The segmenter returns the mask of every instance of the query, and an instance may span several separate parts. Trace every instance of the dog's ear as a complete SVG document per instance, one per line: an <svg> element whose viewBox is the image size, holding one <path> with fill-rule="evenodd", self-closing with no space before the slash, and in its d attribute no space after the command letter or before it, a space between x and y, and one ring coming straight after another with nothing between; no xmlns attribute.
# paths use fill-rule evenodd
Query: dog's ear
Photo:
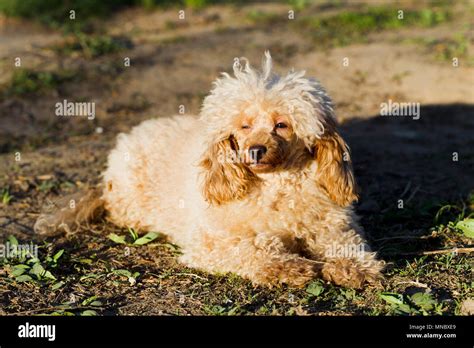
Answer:
<svg viewBox="0 0 474 348"><path fill-rule="evenodd" d="M318 183L326 192L331 200L341 206L347 206L358 199L356 189L349 149L347 145L339 134L335 130L331 130L323 134L321 139L317 140L314 150L315 158L318 164L316 179Z"/></svg>
<svg viewBox="0 0 474 348"><path fill-rule="evenodd" d="M261 180L243 164L239 160L236 149L237 147L235 140L231 137L211 144L203 155L200 165L204 172L203 185L203 194L205 198L209 203L219 205L229 201L243 198L250 190L255 185Z"/></svg>

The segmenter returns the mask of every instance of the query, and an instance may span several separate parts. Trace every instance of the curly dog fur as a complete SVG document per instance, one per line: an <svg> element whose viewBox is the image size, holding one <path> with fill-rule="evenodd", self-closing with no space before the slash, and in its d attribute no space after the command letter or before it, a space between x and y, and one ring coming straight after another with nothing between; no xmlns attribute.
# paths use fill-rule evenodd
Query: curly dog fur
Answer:
<svg viewBox="0 0 474 348"><path fill-rule="evenodd" d="M349 149L337 131L335 115L330 98L318 82L305 76L305 72L291 72L282 78L272 72L271 56L266 51L261 72L255 71L244 57L234 61L234 76L224 73L205 100L199 117L183 115L146 121L134 128L130 134L120 134L115 148L109 155L107 168L103 175L103 194L100 199L113 222L117 225L164 232L182 248L181 262L211 272L234 272L256 283L270 285L281 283L299 286L318 276L341 286L360 287L379 278L383 264L368 247L351 205L357 199ZM58 215L48 222L50 226L66 222ZM36 228L41 232L41 220Z"/></svg>

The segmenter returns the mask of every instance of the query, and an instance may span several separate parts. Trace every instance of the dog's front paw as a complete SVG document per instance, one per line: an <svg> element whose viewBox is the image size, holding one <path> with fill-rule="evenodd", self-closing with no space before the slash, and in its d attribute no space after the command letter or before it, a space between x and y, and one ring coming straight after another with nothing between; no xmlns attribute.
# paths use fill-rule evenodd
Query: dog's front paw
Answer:
<svg viewBox="0 0 474 348"><path fill-rule="evenodd" d="M273 263L264 269L263 272L259 272L259 274L257 282L270 286L281 284L286 284L293 287L302 287L311 280L316 277L316 272L314 263L309 260L302 258L287 260L286 261Z"/></svg>
<svg viewBox="0 0 474 348"><path fill-rule="evenodd" d="M383 267L383 262L379 261L374 261L373 264L368 267L360 264L353 260L340 258L342 259L331 260L322 267L322 277L326 280L341 286L353 288L361 288L366 283L376 283L382 279L382 276L380 272Z"/></svg>

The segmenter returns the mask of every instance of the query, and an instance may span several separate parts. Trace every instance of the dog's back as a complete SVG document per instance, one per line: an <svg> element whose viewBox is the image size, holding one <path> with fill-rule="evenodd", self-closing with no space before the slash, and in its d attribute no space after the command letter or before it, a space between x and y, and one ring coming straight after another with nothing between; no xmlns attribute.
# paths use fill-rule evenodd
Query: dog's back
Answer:
<svg viewBox="0 0 474 348"><path fill-rule="evenodd" d="M199 122L196 116L179 116L148 120L138 125L128 134L120 134L117 138L117 144L108 157L107 168L103 174L103 183L99 187L79 192L56 201L38 219L35 225L35 232L43 234L53 234L63 230L68 231L99 216L105 208L111 220L119 226L166 231L171 234L178 234L190 227L193 212L204 202L197 188L198 173L197 166L198 159L202 151L202 142L199 138Z"/></svg>
<svg viewBox="0 0 474 348"><path fill-rule="evenodd" d="M110 215L112 221L118 225L143 229L159 229L171 234L178 234L187 228L186 224L193 212L199 209L199 205L204 203L201 195L197 189L198 172L197 167L197 161L203 150L200 138L199 120L193 116L176 116L176 117L148 120L133 129L131 133L119 135L116 147L109 155L107 168L103 175L104 189L103 197L106 209Z"/></svg>

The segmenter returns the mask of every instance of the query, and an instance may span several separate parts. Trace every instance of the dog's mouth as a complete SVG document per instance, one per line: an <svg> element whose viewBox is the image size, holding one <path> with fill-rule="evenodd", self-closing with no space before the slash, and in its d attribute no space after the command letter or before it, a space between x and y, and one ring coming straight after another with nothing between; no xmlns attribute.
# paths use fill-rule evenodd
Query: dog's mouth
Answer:
<svg viewBox="0 0 474 348"><path fill-rule="evenodd" d="M279 151L275 151L273 149L266 151L263 155L257 156L253 155L248 151L246 152L245 161L245 165L251 170L256 173L270 172L276 169L282 162L282 155Z"/></svg>
<svg viewBox="0 0 474 348"><path fill-rule="evenodd" d="M250 162L252 163L248 163L248 165L252 170L257 171L266 171L273 168L273 164L265 162Z"/></svg>
<svg viewBox="0 0 474 348"><path fill-rule="evenodd" d="M263 158L262 160L258 161L250 161L246 163L249 169L256 173L260 173L273 171L278 165L278 161L274 161L273 158Z"/></svg>

